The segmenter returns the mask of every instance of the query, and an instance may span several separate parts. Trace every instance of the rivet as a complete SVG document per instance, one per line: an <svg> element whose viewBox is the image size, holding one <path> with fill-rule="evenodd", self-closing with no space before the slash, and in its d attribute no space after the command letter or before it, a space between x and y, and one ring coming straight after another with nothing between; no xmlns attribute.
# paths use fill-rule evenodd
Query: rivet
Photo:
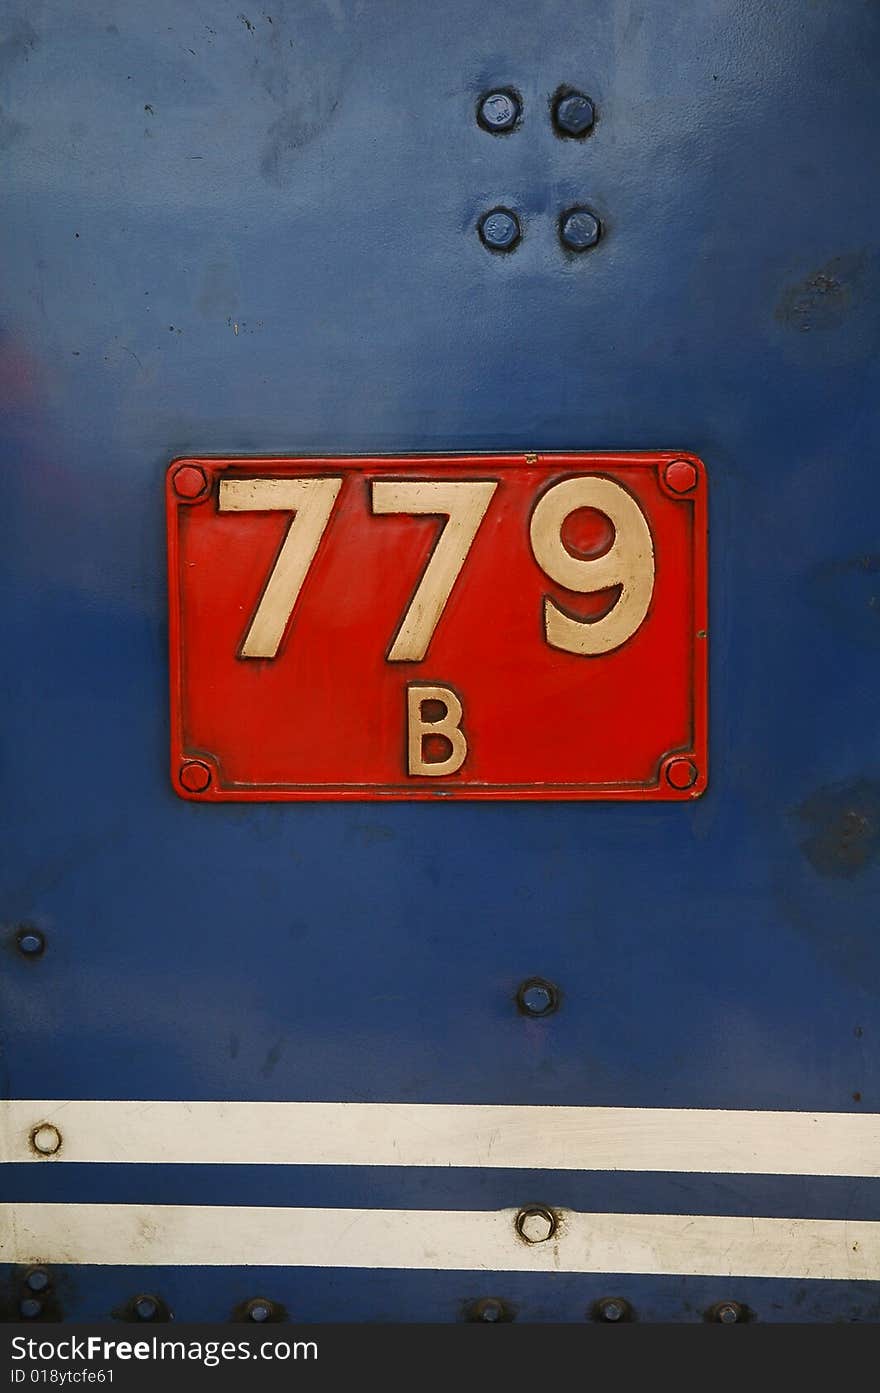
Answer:
<svg viewBox="0 0 880 1393"><path fill-rule="evenodd" d="M211 782L211 770L207 765L199 761L187 761L181 767L179 777L182 787L190 792L197 793L205 791Z"/></svg>
<svg viewBox="0 0 880 1393"><path fill-rule="evenodd" d="M34 1150L43 1155L51 1155L57 1153L62 1144L62 1137L59 1130L52 1123L42 1123L32 1130L30 1138Z"/></svg>
<svg viewBox="0 0 880 1393"><path fill-rule="evenodd" d="M508 209L498 207L484 214L478 225L479 235L485 246L491 250L501 252L510 252L521 239L521 229L519 221L515 213Z"/></svg>
<svg viewBox="0 0 880 1393"><path fill-rule="evenodd" d="M257 1298L248 1302L245 1310L246 1318L250 1321L257 1323L263 1323L269 1321L271 1318L273 1310L272 1303L264 1299Z"/></svg>
<svg viewBox="0 0 880 1393"><path fill-rule="evenodd" d="M132 1304L132 1312L139 1321L150 1321L155 1320L159 1312L159 1300L151 1295L145 1294L135 1298Z"/></svg>
<svg viewBox="0 0 880 1393"><path fill-rule="evenodd" d="M534 1207L525 1209L519 1212L516 1218L515 1224L517 1231L526 1242L533 1244L544 1242L552 1237L557 1227L557 1219L551 1211L542 1207Z"/></svg>
<svg viewBox="0 0 880 1393"><path fill-rule="evenodd" d="M478 106L477 119L479 124L490 133L501 133L511 130L520 118L522 109L521 102L516 93L509 89L500 89L491 92L482 97Z"/></svg>
<svg viewBox="0 0 880 1393"><path fill-rule="evenodd" d="M19 930L16 939L18 950L24 955L33 957L41 955L45 949L45 937L39 930L28 927L24 927Z"/></svg>
<svg viewBox="0 0 880 1393"><path fill-rule="evenodd" d="M689 492L697 485L698 477L696 469L690 461L679 459L669 463L664 472L664 479L667 486L675 493L682 494Z"/></svg>
<svg viewBox="0 0 880 1393"><path fill-rule="evenodd" d="M558 990L552 983L538 977L525 980L518 988L516 998L518 1007L523 1014L533 1017L543 1017L553 1013L558 1008L559 1000Z"/></svg>
<svg viewBox="0 0 880 1393"><path fill-rule="evenodd" d="M172 477L173 487L178 496L187 501L193 501L202 495L206 490L208 486L206 475L199 466L191 465L183 465L177 469Z"/></svg>
<svg viewBox="0 0 880 1393"><path fill-rule="evenodd" d="M497 1323L511 1320L511 1314L502 1301L496 1298L484 1298L471 1305L468 1314L468 1320L487 1323Z"/></svg>
<svg viewBox="0 0 880 1393"><path fill-rule="evenodd" d="M604 1298L597 1302L595 1309L595 1319L606 1322L620 1322L628 1320L631 1314L631 1308L628 1302L622 1298Z"/></svg>
<svg viewBox="0 0 880 1393"><path fill-rule="evenodd" d="M592 129L595 119L595 108L590 98L584 94L576 91L567 91L559 96L553 105L553 121L558 132L563 136L577 138L583 137Z"/></svg>
<svg viewBox="0 0 880 1393"><path fill-rule="evenodd" d="M728 1324L744 1322L745 1312L741 1304L733 1301L725 1301L717 1304L712 1312L712 1318L715 1322Z"/></svg>
<svg viewBox="0 0 880 1393"><path fill-rule="evenodd" d="M19 1304L19 1313L23 1319L28 1320L37 1318L43 1312L43 1303L35 1297L24 1297Z"/></svg>
<svg viewBox="0 0 880 1393"><path fill-rule="evenodd" d="M49 1288L50 1280L48 1273L41 1269L35 1269L28 1273L25 1279L25 1284L30 1291L34 1293L39 1293L44 1292Z"/></svg>
<svg viewBox="0 0 880 1393"><path fill-rule="evenodd" d="M559 234L562 244L569 250L576 252L583 252L596 245L601 236L601 226L597 217L586 207L574 207L562 213L559 220Z"/></svg>
<svg viewBox="0 0 880 1393"><path fill-rule="evenodd" d="M689 759L672 759L666 768L666 777L669 784L679 790L685 790L689 788L696 782L698 775L698 770L695 764Z"/></svg>

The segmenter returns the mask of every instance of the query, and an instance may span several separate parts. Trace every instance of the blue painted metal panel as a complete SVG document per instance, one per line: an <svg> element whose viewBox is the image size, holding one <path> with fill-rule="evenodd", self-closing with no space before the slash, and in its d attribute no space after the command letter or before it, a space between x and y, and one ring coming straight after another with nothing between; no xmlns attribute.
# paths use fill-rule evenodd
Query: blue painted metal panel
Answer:
<svg viewBox="0 0 880 1393"><path fill-rule="evenodd" d="M4 7L1 137L7 158L2 366L7 405L4 452L4 917L11 937L4 973L4 1088L9 1097L339 1099L878 1111L880 766L878 746L877 187L870 179L878 128L878 9L865 3L563 3L412 6L272 0L258 13L210 0L39 2ZM197 806L177 801L168 783L162 473L171 456L193 453L640 448L693 449L711 466L712 787L696 806ZM492 1208L540 1195L584 1208L880 1218L878 1182L688 1177L328 1172L23 1166L9 1169L8 1198ZM216 1318L262 1286L307 1319L455 1319L472 1296L506 1293L525 1319L579 1319L603 1284L576 1277L292 1271L259 1277L238 1271L162 1274L180 1318ZM764 1319L877 1318L877 1289L869 1284L614 1277L644 1316L685 1321L723 1295L743 1300ZM65 1311L80 1318L110 1312L139 1285L133 1273L86 1267L66 1273ZM546 104L561 82L584 87L597 103L597 128L585 143L555 137ZM583 201L600 213L607 235L588 255L567 259L555 235L558 212ZM502 84L523 94L523 125L500 138L473 119L480 92ZM562 986L564 1007L548 1021L525 1021L510 1004L518 982L537 972ZM524 239L509 257L488 254L475 232L480 214L501 203L519 211ZM14 951L12 930L25 921L46 932L47 953L31 962Z"/></svg>

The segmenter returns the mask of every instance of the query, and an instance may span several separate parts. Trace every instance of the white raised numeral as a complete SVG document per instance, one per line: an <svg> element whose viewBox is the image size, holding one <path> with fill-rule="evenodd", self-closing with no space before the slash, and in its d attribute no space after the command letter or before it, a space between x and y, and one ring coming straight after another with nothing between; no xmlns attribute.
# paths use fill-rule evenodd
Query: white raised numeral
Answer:
<svg viewBox="0 0 880 1393"><path fill-rule="evenodd" d="M634 634L646 617L653 593L655 570L653 542L645 515L631 494L610 479L599 476L584 476L559 482L541 497L533 512L530 531L532 551L543 571L553 580L570 591L584 594L619 586L622 590L611 611L594 621L570 616L547 595L544 600L545 637L550 646L580 655L597 655L616 649ZM592 508L606 515L615 529L615 540L606 554L592 559L574 557L566 550L562 538L562 527L569 514L583 508Z"/></svg>
<svg viewBox="0 0 880 1393"><path fill-rule="evenodd" d="M497 481L383 481L374 481L372 489L372 509L374 514L446 515L448 519L440 535L389 652L388 661L419 661L424 658L431 639L497 486Z"/></svg>
<svg viewBox="0 0 880 1393"><path fill-rule="evenodd" d="M531 547L536 560L549 579L575 593L585 594L619 587L620 593L609 612L596 620L570 615L548 595L544 597L545 640L553 647L581 655L597 655L617 649L637 631L648 613L656 578L652 535L641 507L626 489L604 476L590 475L567 479L551 487L538 501L530 522ZM372 512L378 515L402 514L438 516L447 518L387 656L390 661L422 661L498 485L497 481L376 481L372 484ZM342 487L341 477L222 479L219 490L219 511L291 512L293 517L239 652L246 658L274 658ZM562 529L569 515L582 508L596 509L611 521L616 536L606 554L593 558L572 556L563 542Z"/></svg>
<svg viewBox="0 0 880 1393"><path fill-rule="evenodd" d="M222 480L219 489L219 511L286 511L294 515L240 650L244 658L275 658L298 596L329 520L334 504L342 485L342 479L321 477L293 479L263 478Z"/></svg>

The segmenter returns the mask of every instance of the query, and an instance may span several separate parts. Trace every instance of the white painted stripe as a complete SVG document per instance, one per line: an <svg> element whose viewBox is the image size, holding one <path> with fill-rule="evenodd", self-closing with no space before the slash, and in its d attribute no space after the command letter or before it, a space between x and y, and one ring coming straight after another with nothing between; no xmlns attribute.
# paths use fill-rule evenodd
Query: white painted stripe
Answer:
<svg viewBox="0 0 880 1393"><path fill-rule="evenodd" d="M340 1268L777 1277L799 1279L876 1280L880 1277L880 1223L830 1220L561 1212L559 1233L549 1241L528 1246L515 1232L515 1212L68 1204L17 1204L0 1206L0 1256L5 1262L54 1264L330 1267Z"/></svg>
<svg viewBox="0 0 880 1393"><path fill-rule="evenodd" d="M720 1173L880 1177L880 1114L529 1106L281 1102L93 1101L13 1100L0 1104L0 1160L50 1162L350 1165ZM57 1126L63 1142L55 1157L36 1157L29 1142L33 1129L45 1121Z"/></svg>

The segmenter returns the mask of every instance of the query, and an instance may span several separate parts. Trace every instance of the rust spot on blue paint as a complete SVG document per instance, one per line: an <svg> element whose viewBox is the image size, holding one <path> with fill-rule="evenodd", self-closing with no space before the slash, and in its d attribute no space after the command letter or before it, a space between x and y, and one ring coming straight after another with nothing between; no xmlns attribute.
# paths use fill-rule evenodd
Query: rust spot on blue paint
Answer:
<svg viewBox="0 0 880 1393"><path fill-rule="evenodd" d="M865 779L848 785L837 785L819 790L808 798L798 809L798 817L811 830L801 846L811 865L821 875L839 878L851 878L865 870L880 855L880 784Z"/></svg>
<svg viewBox="0 0 880 1393"><path fill-rule="evenodd" d="M860 289L865 259L862 254L851 254L834 258L812 272L802 280L786 288L781 296L776 309L776 319L799 332L834 330L843 322L857 298Z"/></svg>

